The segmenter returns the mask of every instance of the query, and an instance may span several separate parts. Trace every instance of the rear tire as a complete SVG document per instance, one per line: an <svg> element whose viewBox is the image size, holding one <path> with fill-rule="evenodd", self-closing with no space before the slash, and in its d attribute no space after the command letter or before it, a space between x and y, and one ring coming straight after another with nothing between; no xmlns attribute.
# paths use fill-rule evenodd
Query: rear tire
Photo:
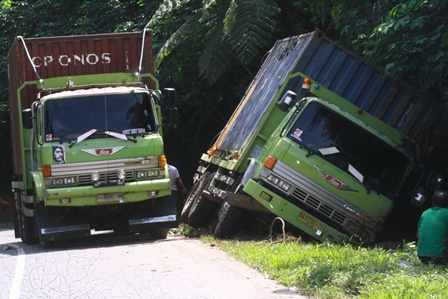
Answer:
<svg viewBox="0 0 448 299"><path fill-rule="evenodd" d="M188 223L188 216L192 205L195 199L202 191L203 190L205 181L207 180L210 175L210 173L209 172L205 172L193 186L187 196L180 216L180 222L187 223Z"/></svg>
<svg viewBox="0 0 448 299"><path fill-rule="evenodd" d="M151 231L150 233L152 238L156 240L165 239L166 239L169 231L169 228L159 228L161 229L156 229Z"/></svg>
<svg viewBox="0 0 448 299"><path fill-rule="evenodd" d="M226 202L224 202L220 209L218 213L218 223L214 231L214 236L218 238L229 238L238 232L244 211L243 209L233 206L232 206Z"/></svg>
<svg viewBox="0 0 448 299"><path fill-rule="evenodd" d="M188 216L188 225L194 228L204 227L209 224L212 218L215 214L218 209L219 205L213 201L203 198L202 198L201 194L205 186L209 186L214 177L214 173L211 173L204 181L204 183L200 189L200 192L197 193L191 205L190 210Z"/></svg>
<svg viewBox="0 0 448 299"><path fill-rule="evenodd" d="M26 217L26 216L22 214L20 215L21 219L21 236L22 242L28 245L33 245L35 244L34 233L34 229L35 227L34 222L34 218Z"/></svg>

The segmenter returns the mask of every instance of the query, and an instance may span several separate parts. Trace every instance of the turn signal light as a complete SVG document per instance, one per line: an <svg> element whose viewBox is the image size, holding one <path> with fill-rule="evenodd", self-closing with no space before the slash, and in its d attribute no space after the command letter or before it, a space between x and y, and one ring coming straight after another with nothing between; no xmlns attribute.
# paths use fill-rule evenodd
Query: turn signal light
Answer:
<svg viewBox="0 0 448 299"><path fill-rule="evenodd" d="M276 158L272 156L268 156L265 160L264 163L264 167L265 167L270 170L272 170L275 165L277 161L277 159Z"/></svg>
<svg viewBox="0 0 448 299"><path fill-rule="evenodd" d="M209 156L214 156L214 155L216 148L214 145L213 147L208 150L207 153Z"/></svg>
<svg viewBox="0 0 448 299"><path fill-rule="evenodd" d="M43 165L42 168L42 173L44 177L50 177L51 175L51 166L49 165Z"/></svg>

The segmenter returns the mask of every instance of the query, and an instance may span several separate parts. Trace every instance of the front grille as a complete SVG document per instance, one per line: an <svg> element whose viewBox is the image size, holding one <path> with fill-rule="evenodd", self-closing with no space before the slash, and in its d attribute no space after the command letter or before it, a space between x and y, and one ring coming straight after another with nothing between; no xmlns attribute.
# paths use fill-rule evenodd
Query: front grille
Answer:
<svg viewBox="0 0 448 299"><path fill-rule="evenodd" d="M341 225L344 225L348 218L344 215L310 194L296 186L291 196L307 205L307 206L316 210Z"/></svg>
<svg viewBox="0 0 448 299"><path fill-rule="evenodd" d="M117 173L115 172L111 172L113 173L99 173L100 178L99 181L109 181L118 180ZM80 186L83 185L91 185L92 183L91 174L86 174L84 175L79 175L78 179L78 183ZM125 181L132 181L134 180L134 176L133 171L126 171L126 177Z"/></svg>
<svg viewBox="0 0 448 299"><path fill-rule="evenodd" d="M362 214L348 208L349 204L344 198L340 197L314 182L306 176L280 161L277 161L273 171L264 168L260 174L260 178L269 189L279 194L291 203L308 212L317 218L325 222L325 219L328 219L343 230L351 234L357 235L364 240L375 238L374 230L377 229L378 219L372 219L369 221L363 221L361 217ZM291 186L288 189L282 188L285 184Z"/></svg>
<svg viewBox="0 0 448 299"><path fill-rule="evenodd" d="M118 180L118 170L123 169L126 174L125 182L136 181L136 171L142 171L157 170L158 176L147 178L148 179L159 179L164 178L164 169L159 167L158 166L158 156L148 157L125 159L109 160L89 162L72 163L53 165L51 167L51 176L45 178L45 186L48 188L54 188L52 180L56 178L72 177L76 177L76 184L80 186L92 185L93 183L91 178L92 172L98 172L100 177L99 181L104 182Z"/></svg>

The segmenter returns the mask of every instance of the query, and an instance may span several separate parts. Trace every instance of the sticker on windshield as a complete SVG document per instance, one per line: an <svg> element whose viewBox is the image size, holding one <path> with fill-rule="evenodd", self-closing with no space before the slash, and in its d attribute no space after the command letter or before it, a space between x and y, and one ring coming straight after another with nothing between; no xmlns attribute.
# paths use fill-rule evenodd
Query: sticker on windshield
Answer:
<svg viewBox="0 0 448 299"><path fill-rule="evenodd" d="M66 162L65 150L65 146L61 145L59 146L53 146L53 164L65 164Z"/></svg>
<svg viewBox="0 0 448 299"><path fill-rule="evenodd" d="M301 129L297 128L292 134L291 136L295 138L300 140L300 136L302 135L303 131Z"/></svg>
<svg viewBox="0 0 448 299"><path fill-rule="evenodd" d="M127 129L122 131L122 134L129 135L143 134L147 132L146 131L144 128L136 128L134 129Z"/></svg>

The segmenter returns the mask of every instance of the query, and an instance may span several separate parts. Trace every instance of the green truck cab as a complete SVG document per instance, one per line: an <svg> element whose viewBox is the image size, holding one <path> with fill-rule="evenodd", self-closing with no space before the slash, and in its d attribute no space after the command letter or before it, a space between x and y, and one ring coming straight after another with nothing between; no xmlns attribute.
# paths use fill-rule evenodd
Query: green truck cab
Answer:
<svg viewBox="0 0 448 299"><path fill-rule="evenodd" d="M401 146L407 138L377 119L314 82L308 93L311 97L300 98L269 139L259 157L250 159L249 169L254 168L243 179L244 186L243 191L255 199L270 211L319 241L328 240L338 241L347 240L354 237L365 242L373 242L382 230L383 226L393 207L393 201L412 168L410 158Z"/></svg>
<svg viewBox="0 0 448 299"><path fill-rule="evenodd" d="M8 57L10 77L11 112L13 141L14 173L12 188L15 195L15 235L28 245L38 241L45 246L56 240L90 236L92 231L113 231L121 234L150 233L156 238L166 238L169 227L177 227L176 201L170 197L169 177L163 142L162 125L177 123L175 93L173 89L158 90L158 80L153 76L150 35L144 33L133 33L27 39L17 38ZM142 64L144 53L149 61Z"/></svg>
<svg viewBox="0 0 448 299"><path fill-rule="evenodd" d="M197 171L193 178L195 183L187 196L181 215L181 220L196 228L211 225L216 237L228 238L238 231L238 224L248 211L254 211L259 215L278 216L320 242L327 239L337 241L356 239L370 244L377 239L398 200L422 203L429 194L418 187L423 186L420 144L425 143L432 126L443 107L442 103L420 95L413 87L400 80L386 77L382 71L330 39L320 29L310 33L278 40L270 51L244 96L211 148L201 155Z"/></svg>

